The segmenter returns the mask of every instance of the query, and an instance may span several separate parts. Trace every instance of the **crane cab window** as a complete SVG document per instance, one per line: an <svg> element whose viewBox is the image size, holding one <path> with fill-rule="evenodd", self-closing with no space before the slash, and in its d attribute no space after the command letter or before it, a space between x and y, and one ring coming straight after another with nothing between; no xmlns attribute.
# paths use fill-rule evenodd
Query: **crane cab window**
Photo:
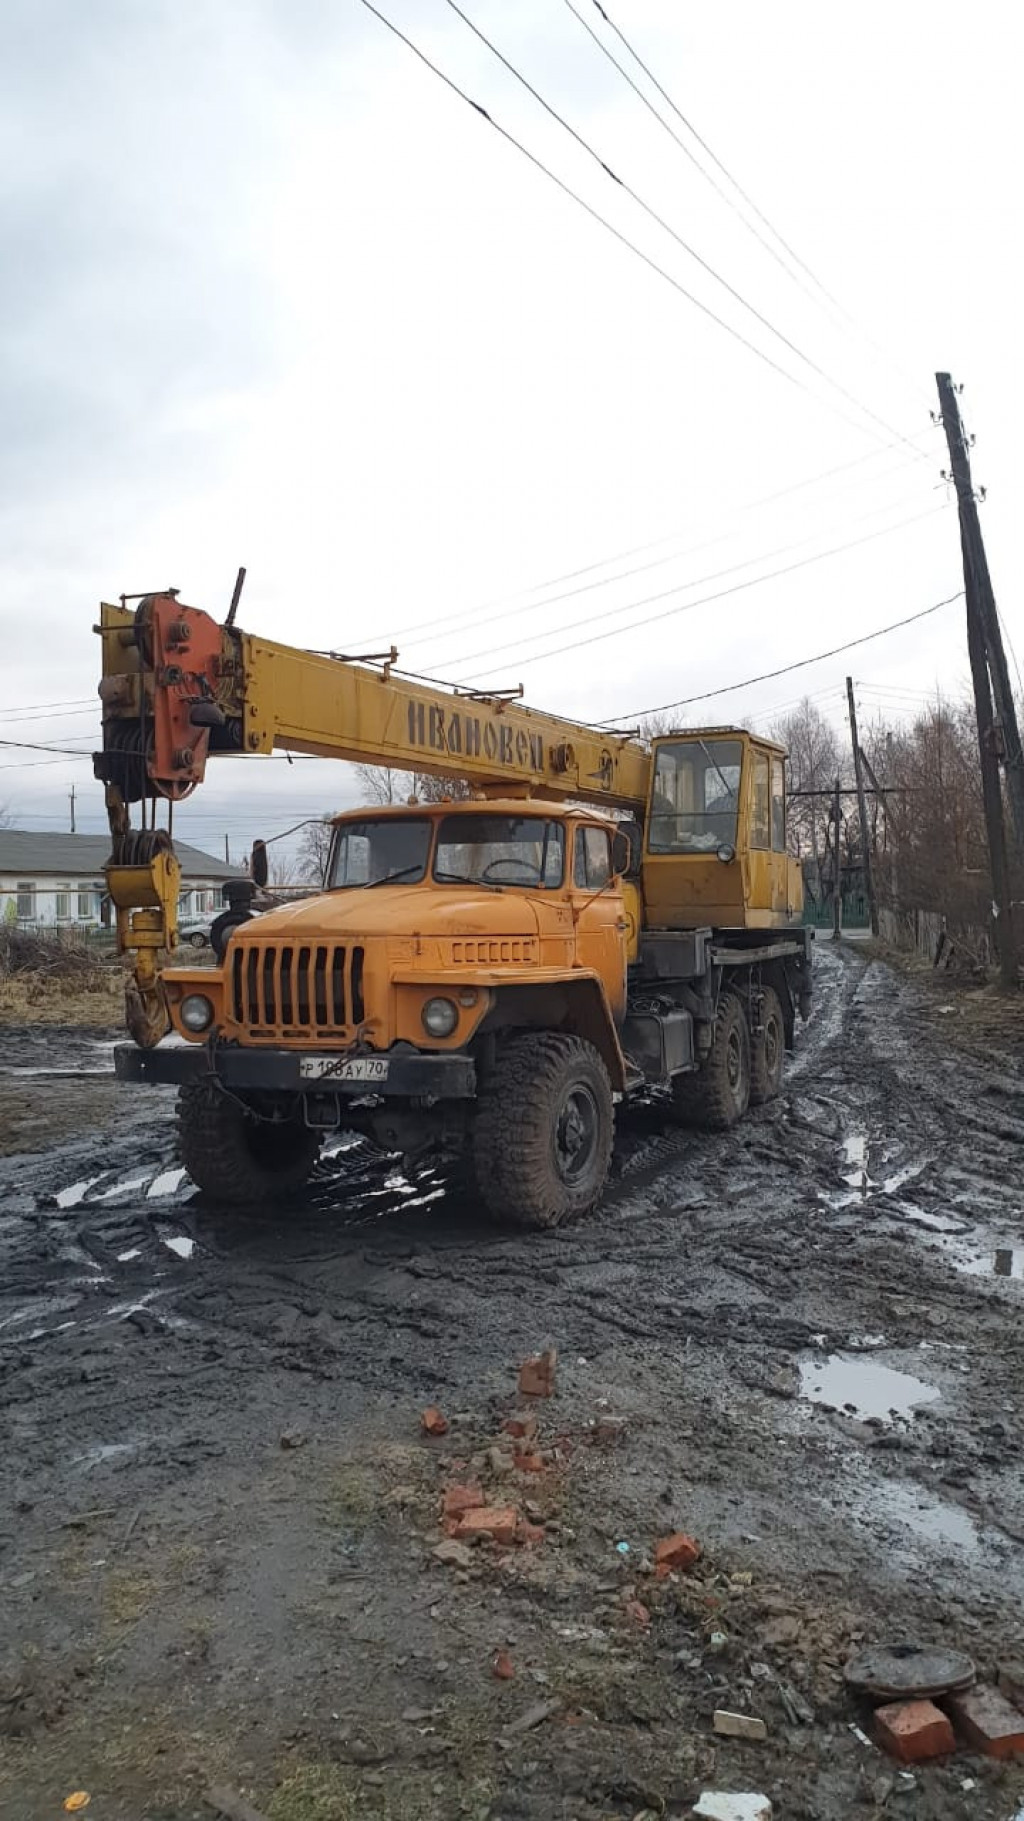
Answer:
<svg viewBox="0 0 1024 1821"><path fill-rule="evenodd" d="M564 826L559 822L535 816L510 816L482 813L443 817L439 826L433 873L436 883L483 884L555 889L561 885L564 871Z"/></svg>
<svg viewBox="0 0 1024 1821"><path fill-rule="evenodd" d="M766 753L755 751L753 755L753 769L750 844L753 849L769 849L771 845L770 778L769 758Z"/></svg>
<svg viewBox="0 0 1024 1821"><path fill-rule="evenodd" d="M781 757L773 756L771 763L771 792L772 850L779 853L786 851L785 763Z"/></svg>
<svg viewBox="0 0 1024 1821"><path fill-rule="evenodd" d="M340 825L332 856L330 888L364 887L389 882L416 884L424 879L431 838L431 821L424 817L379 817Z"/></svg>
<svg viewBox="0 0 1024 1821"><path fill-rule="evenodd" d="M576 887L593 891L600 891L609 883L611 876L611 856L609 835L605 830L594 827L582 827L577 829L575 839L573 882Z"/></svg>
<svg viewBox="0 0 1024 1821"><path fill-rule="evenodd" d="M655 770L648 835L649 853L714 853L719 846L736 844L742 749L740 740L692 738L659 742L655 750Z"/></svg>

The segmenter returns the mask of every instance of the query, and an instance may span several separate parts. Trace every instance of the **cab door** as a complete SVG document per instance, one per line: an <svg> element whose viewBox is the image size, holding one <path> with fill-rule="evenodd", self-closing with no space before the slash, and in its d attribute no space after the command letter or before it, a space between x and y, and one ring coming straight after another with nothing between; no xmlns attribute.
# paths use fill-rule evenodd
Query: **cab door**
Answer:
<svg viewBox="0 0 1024 1821"><path fill-rule="evenodd" d="M601 976L614 1018L619 1022L624 1018L626 1001L626 964L628 925L621 891L612 885L611 833L607 828L590 825L576 825L571 862L571 899L576 930L577 960L581 966L592 969Z"/></svg>
<svg viewBox="0 0 1024 1821"><path fill-rule="evenodd" d="M784 921L788 911L788 866L786 852L786 818L784 761L781 756L754 745L751 750L749 873L750 880L749 909L761 923Z"/></svg>

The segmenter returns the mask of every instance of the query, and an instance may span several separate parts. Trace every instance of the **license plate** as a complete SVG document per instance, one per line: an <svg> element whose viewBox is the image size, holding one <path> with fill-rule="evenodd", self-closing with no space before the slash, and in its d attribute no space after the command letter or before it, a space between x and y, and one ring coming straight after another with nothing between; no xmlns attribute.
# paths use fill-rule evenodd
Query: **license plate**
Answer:
<svg viewBox="0 0 1024 1821"><path fill-rule="evenodd" d="M372 1057L360 1057L352 1058L325 1056L307 1056L299 1059L300 1078L339 1081L377 1082L385 1081L389 1073L390 1063L388 1059Z"/></svg>

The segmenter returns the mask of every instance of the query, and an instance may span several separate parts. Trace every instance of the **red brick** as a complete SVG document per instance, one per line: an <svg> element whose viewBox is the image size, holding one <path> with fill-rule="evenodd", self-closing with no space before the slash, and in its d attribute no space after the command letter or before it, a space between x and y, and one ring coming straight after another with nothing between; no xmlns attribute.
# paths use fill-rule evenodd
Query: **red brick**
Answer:
<svg viewBox="0 0 1024 1821"><path fill-rule="evenodd" d="M514 1678L515 1670L511 1658L507 1651L500 1650L495 1653L492 1663L492 1672L496 1679L506 1680Z"/></svg>
<svg viewBox="0 0 1024 1821"><path fill-rule="evenodd" d="M545 1471L547 1464L543 1456L537 1453L523 1453L515 1455L514 1464L518 1471L532 1473L539 1473Z"/></svg>
<svg viewBox="0 0 1024 1821"><path fill-rule="evenodd" d="M903 1762L919 1762L952 1753L955 1749L955 1740L952 1727L946 1715L930 1701L919 1700L902 1703L892 1703L879 1708L875 1716L880 1744L894 1757Z"/></svg>
<svg viewBox="0 0 1024 1821"><path fill-rule="evenodd" d="M437 1437L445 1435L448 1431L449 1425L448 1421L437 1407L431 1406L423 1411L421 1417L421 1426L428 1435Z"/></svg>
<svg viewBox="0 0 1024 1821"><path fill-rule="evenodd" d="M445 1491L443 1499L443 1514L445 1518L460 1518L466 1511L483 1508L486 1503L485 1495L479 1485L453 1485Z"/></svg>
<svg viewBox="0 0 1024 1821"><path fill-rule="evenodd" d="M509 1418L503 1423L503 1431L515 1439L530 1442L536 1436L538 1428L538 1422L536 1417L531 1416L523 1418Z"/></svg>
<svg viewBox="0 0 1024 1821"><path fill-rule="evenodd" d="M657 1578L664 1578L670 1571L689 1569L698 1560L701 1553L701 1546L696 1540L683 1533L674 1533L655 1544L655 1565Z"/></svg>
<svg viewBox="0 0 1024 1821"><path fill-rule="evenodd" d="M457 1536L464 1540L476 1537L488 1537L500 1544L510 1544L515 1541L517 1529L517 1511L511 1507L484 1507L465 1512L459 1522Z"/></svg>
<svg viewBox="0 0 1024 1821"><path fill-rule="evenodd" d="M949 1697L947 1704L949 1711L966 1740L974 1747L990 1757L1004 1759L1024 1753L1024 1715L994 1687L985 1685Z"/></svg>
<svg viewBox="0 0 1024 1821"><path fill-rule="evenodd" d="M519 1369L519 1391L523 1396L548 1397L554 1395L557 1354L554 1349L548 1349L539 1355L525 1360Z"/></svg>
<svg viewBox="0 0 1024 1821"><path fill-rule="evenodd" d="M541 1543L546 1540L547 1533L543 1525L521 1519L517 1528L517 1542L527 1546Z"/></svg>
<svg viewBox="0 0 1024 1821"><path fill-rule="evenodd" d="M626 1615L629 1620L640 1628L647 1628L651 1622L651 1615L647 1607L634 1598L626 1602L624 1609Z"/></svg>

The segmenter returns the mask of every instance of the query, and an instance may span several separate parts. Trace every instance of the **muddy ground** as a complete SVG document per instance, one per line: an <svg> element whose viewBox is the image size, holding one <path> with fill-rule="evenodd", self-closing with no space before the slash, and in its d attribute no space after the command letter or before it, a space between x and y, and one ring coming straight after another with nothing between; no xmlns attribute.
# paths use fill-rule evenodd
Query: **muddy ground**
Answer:
<svg viewBox="0 0 1024 1821"><path fill-rule="evenodd" d="M243 1792L268 1821L575 1821L685 1814L702 1787L765 1792L777 1817L929 1817L1011 1821L1024 1803L1024 1769L968 1754L904 1774L867 1740L871 1716L845 1692L839 1669L854 1644L910 1636L968 1648L985 1674L1024 1652L1024 1486L1022 1480L1024 1018L999 1013L989 1051L975 1001L821 942L816 1013L787 1069L784 1097L725 1138L675 1132L654 1107L622 1115L613 1188L589 1222L547 1238L490 1230L428 1170L412 1178L348 1140L323 1161L312 1194L274 1219L228 1217L200 1204L174 1166L170 1095L109 1082L109 1030L7 1029L0 1086L0 1366L4 1382L0 1531L0 1814L22 1821L58 1816L69 1792L89 1791L88 1821L176 1821L213 1814L203 1795L216 1782ZM437 1561L439 1493L470 1477L544 1527L543 1542L473 1551L468 1568ZM516 1408L516 1363L548 1343L559 1348L557 1396L537 1408L552 1457L541 1473L511 1473L489 1450ZM677 1528L699 1537L705 1552L694 1571L658 1581L648 1572L656 1539ZM749 1744L714 1735L718 1706L763 1716L768 1740ZM429 1403L451 1418L447 1436L427 1438L418 1419ZM494 1677L499 1650L515 1674Z"/></svg>

